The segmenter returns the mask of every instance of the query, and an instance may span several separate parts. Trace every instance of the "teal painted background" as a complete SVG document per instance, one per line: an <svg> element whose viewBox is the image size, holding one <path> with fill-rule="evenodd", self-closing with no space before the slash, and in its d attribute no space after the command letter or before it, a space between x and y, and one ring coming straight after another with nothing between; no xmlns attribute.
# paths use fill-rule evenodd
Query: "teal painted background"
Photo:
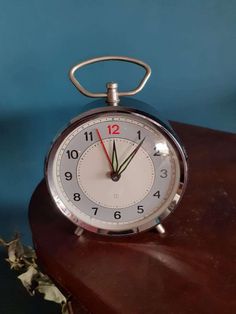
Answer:
<svg viewBox="0 0 236 314"><path fill-rule="evenodd" d="M69 81L67 73L70 67L80 61L95 56L116 54L139 58L150 64L153 72L150 81L142 92L136 97L155 106L166 118L232 132L236 132L236 2L232 0L181 0L177 1L171 0L122 0L118 1L44 0L16 1L0 0L0 141L1 145L0 164L0 234L5 237L10 237L14 231L20 231L25 242L30 242L30 233L27 221L27 208L31 194L43 175L43 161L51 140L60 128L72 117L78 114L90 100L79 94ZM91 66L81 72L81 80L91 90L103 90L106 81L113 80L120 82L120 89L127 89L136 85L142 75L142 71L134 66L120 63L108 63ZM15 313L11 307L6 305L4 313ZM31 307L22 309L22 313L32 313Z"/></svg>

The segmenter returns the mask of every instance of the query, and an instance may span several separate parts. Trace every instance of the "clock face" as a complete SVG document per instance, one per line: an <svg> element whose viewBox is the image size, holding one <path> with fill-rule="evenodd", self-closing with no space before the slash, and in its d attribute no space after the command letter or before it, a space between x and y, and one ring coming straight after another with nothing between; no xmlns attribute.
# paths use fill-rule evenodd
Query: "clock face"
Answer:
<svg viewBox="0 0 236 314"><path fill-rule="evenodd" d="M155 225L159 216L178 202L181 182L181 160L178 146L170 135L159 125L141 115L124 112L112 112L108 111L75 121L56 141L49 155L47 166L47 175L49 188L59 209L74 222L92 231L103 230L118 232L138 228L142 225L149 226L151 221Z"/></svg>

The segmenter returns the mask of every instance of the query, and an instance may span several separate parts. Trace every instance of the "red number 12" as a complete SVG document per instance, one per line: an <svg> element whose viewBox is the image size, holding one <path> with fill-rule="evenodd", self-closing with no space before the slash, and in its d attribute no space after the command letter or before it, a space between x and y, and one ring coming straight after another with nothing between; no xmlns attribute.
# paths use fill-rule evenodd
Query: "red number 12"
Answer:
<svg viewBox="0 0 236 314"><path fill-rule="evenodd" d="M116 124L112 125L109 125L107 126L109 135L119 135L120 133L120 126Z"/></svg>

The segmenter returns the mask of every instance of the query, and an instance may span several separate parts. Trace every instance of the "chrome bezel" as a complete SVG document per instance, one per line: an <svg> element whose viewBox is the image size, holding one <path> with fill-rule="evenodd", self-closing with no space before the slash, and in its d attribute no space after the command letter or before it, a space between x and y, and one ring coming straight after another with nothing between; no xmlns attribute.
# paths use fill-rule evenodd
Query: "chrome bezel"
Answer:
<svg viewBox="0 0 236 314"><path fill-rule="evenodd" d="M52 145L45 162L45 176L49 192L56 207L70 220L76 225L96 234L111 235L129 235L138 233L154 227L160 223L174 210L181 199L185 189L188 175L188 171L187 158L184 147L180 143L171 129L165 125L165 123L142 111L131 108L117 106L115 107L103 107L91 110L84 113L73 119L68 127L57 137ZM132 115L148 121L164 135L167 136L174 148L178 157L180 168L180 182L177 191L168 207L165 208L160 215L153 213L155 214L150 215L150 220L143 222L140 220L136 222L132 228L126 229L114 230L97 228L82 221L68 209L58 195L53 178L53 164L58 148L67 135L80 125L92 119L98 118L102 115L112 113L123 113Z"/></svg>

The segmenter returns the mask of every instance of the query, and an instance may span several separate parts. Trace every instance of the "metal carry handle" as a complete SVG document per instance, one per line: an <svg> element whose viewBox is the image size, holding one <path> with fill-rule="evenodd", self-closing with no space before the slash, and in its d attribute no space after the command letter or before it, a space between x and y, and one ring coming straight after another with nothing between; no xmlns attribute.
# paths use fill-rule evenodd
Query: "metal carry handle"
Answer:
<svg viewBox="0 0 236 314"><path fill-rule="evenodd" d="M134 95L142 90L145 85L151 74L151 68L145 63L137 59L131 58L124 56L103 56L87 60L76 65L72 67L69 73L69 76L72 82L79 91L86 96L94 98L106 97L109 104L114 106L118 105L119 100L119 96L130 96ZM136 64L144 68L146 72L143 78L139 84L136 88L130 91L122 92L117 92L118 83L107 83L107 93L93 93L84 88L75 77L75 72L79 69L87 65L99 62L106 61L112 61L110 60L128 62Z"/></svg>

